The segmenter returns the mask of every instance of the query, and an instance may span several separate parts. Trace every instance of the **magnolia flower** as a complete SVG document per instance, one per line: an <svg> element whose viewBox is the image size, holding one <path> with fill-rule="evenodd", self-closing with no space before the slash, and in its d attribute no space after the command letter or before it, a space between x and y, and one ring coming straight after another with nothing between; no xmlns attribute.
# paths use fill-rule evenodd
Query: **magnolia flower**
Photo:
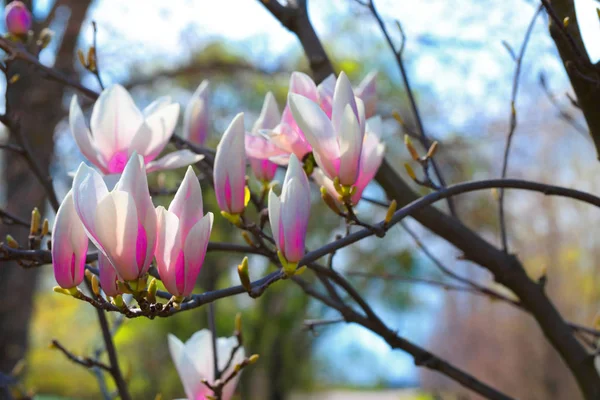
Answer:
<svg viewBox="0 0 600 400"><path fill-rule="evenodd" d="M199 145L203 145L208 135L209 121L209 103L210 89L208 80L203 80L194 93L187 105L184 116L184 121L183 134L186 139L191 142Z"/></svg>
<svg viewBox="0 0 600 400"><path fill-rule="evenodd" d="M83 224L90 239L109 260L116 272L120 280L134 281L145 274L149 268L154 255L156 239L156 214L149 193L143 156L134 153L126 165L122 175L113 190L109 192L100 174L82 162L73 181L73 196L75 209Z"/></svg>
<svg viewBox="0 0 600 400"><path fill-rule="evenodd" d="M265 97L261 113L254 125L251 133L245 135L245 147L252 170L257 179L263 182L270 182L274 177L278 165L268 159L268 158L283 154L282 150L266 138L260 135L262 131L276 127L280 120L280 114L274 95L269 91Z"/></svg>
<svg viewBox="0 0 600 400"><path fill-rule="evenodd" d="M308 179L301 165L296 156L292 154L285 177L280 198L271 190L269 194L268 207L269 221L278 250L278 254L286 273L293 274L298 263L304 255L305 247L305 239L310 209L310 189Z"/></svg>
<svg viewBox="0 0 600 400"><path fill-rule="evenodd" d="M26 35L31 28L32 22L32 15L23 2L19 1L14 1L5 6L5 22L8 32L14 35Z"/></svg>
<svg viewBox="0 0 600 400"><path fill-rule="evenodd" d="M267 133L270 141L278 147L280 151L270 155L271 159L283 165L287 164L290 154L295 154L299 160L303 160L306 155L312 151L311 144L308 142L293 116L288 103L284 109L280 124ZM329 81L325 80L321 85L317 86L309 76L300 72L293 72L290 78L289 93L294 93L305 97L322 106L324 111L327 115L331 115L331 105L327 97Z"/></svg>
<svg viewBox="0 0 600 400"><path fill-rule="evenodd" d="M362 146L365 129L364 105L360 99L355 98L351 85L346 75L342 72L337 80L333 97L331 121L326 114L315 102L306 97L291 93L288 98L289 105L295 119L312 147L315 160L318 165L329 178L333 180L337 178L342 186L349 187L355 184L358 176Z"/></svg>
<svg viewBox="0 0 600 400"><path fill-rule="evenodd" d="M213 359L212 332L205 329L195 333L185 344L172 334L168 334L168 343L171 356L184 388L188 400L203 400L214 393L201 381L205 380L211 383L215 382ZM218 365L222 377L228 377L237 364L241 363L246 356L243 348L238 349L233 356L232 361L227 369L225 369L234 349L239 344L235 337L217 338L216 343ZM239 378L239 374L224 386L222 394L222 400L230 400L234 394L236 385Z"/></svg>
<svg viewBox="0 0 600 400"><path fill-rule="evenodd" d="M141 111L137 108L128 92L121 85L114 85L102 91L94 105L90 122L91 131L88 127L76 96L71 101L69 121L75 141L85 157L105 174L118 174L122 172L131 155L135 152L143 156L148 172L159 170L179 168L199 161L203 157L188 150L175 151L160 159L155 160L165 147L173 133L179 113L179 106L166 97L160 98Z"/></svg>
<svg viewBox="0 0 600 400"><path fill-rule="evenodd" d="M82 282L84 275L85 262L88 248L88 239L85 233L85 229L75 209L72 191L69 191L58 210L51 239L52 247L52 260L55 278L59 286L65 289L70 289L75 287Z"/></svg>
<svg viewBox="0 0 600 400"><path fill-rule="evenodd" d="M374 177L378 170L384 157L385 147L380 138L381 126L381 120L379 116L369 118L366 123L366 132L363 140L362 151L360 158L360 162L359 173L354 187L356 188L353 194L351 195L350 200L353 205L357 204L361 198L363 192L366 187ZM333 181L326 176L321 169L316 169L313 174L313 177L319 185L325 187L328 193L335 199L341 202L340 195L335 188Z"/></svg>
<svg viewBox="0 0 600 400"><path fill-rule="evenodd" d="M187 170L183 181L170 205L168 210L161 206L156 209L157 217L157 246L155 255L158 269L162 282L170 293L175 296L182 297L189 296L193 289L205 257L213 222L213 213L203 215L202 190L191 166Z"/></svg>
<svg viewBox="0 0 600 400"><path fill-rule="evenodd" d="M245 173L246 166L245 137L243 113L239 113L233 120L223 135L219 144L217 147L214 164L214 187L218 204L224 216L240 215L244 210L246 203L246 196Z"/></svg>
<svg viewBox="0 0 600 400"><path fill-rule="evenodd" d="M597 0L575 0L573 3L578 26L581 37L589 59L592 64L597 64L600 60L600 44L598 39L600 36L600 20L598 12L600 5Z"/></svg>
<svg viewBox="0 0 600 400"><path fill-rule="evenodd" d="M107 296L111 296L114 297L120 294L117 283L118 277L116 271L110 262L110 261L101 251L98 255L98 262L99 276L100 286Z"/></svg>

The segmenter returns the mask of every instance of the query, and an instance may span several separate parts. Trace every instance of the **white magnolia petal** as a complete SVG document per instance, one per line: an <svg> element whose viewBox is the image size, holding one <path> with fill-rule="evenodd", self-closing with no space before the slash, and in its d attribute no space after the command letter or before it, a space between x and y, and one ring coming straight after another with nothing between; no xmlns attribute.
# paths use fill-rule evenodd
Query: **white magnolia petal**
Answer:
<svg viewBox="0 0 600 400"><path fill-rule="evenodd" d="M83 163L81 163L75 175L73 183L73 198L76 212L81 220L91 241L103 252L103 247L98 241L96 234L95 221L96 217L97 207L101 200L108 195L108 190L100 174Z"/></svg>
<svg viewBox="0 0 600 400"><path fill-rule="evenodd" d="M281 203L279 198L274 192L272 188L269 193L268 202L268 210L269 220L273 237L276 243L277 248L281 248L280 240L280 234L279 230L280 226L280 217Z"/></svg>
<svg viewBox="0 0 600 400"><path fill-rule="evenodd" d="M327 116L317 104L305 97L291 93L288 96L288 103L293 116L308 142L310 143L314 151L328 155L328 157L335 158L339 157L339 151L337 142L331 122Z"/></svg>
<svg viewBox="0 0 600 400"><path fill-rule="evenodd" d="M299 72L293 72L290 77L289 92L298 94L308 98L315 102L318 102L318 91L316 86L313 80L307 74Z"/></svg>
<svg viewBox="0 0 600 400"><path fill-rule="evenodd" d="M179 104L173 103L156 110L144 120L149 127L151 132L150 136L146 138L148 144L146 152L142 154L147 162L151 161L159 155L166 145L173 133L176 126L180 110Z"/></svg>
<svg viewBox="0 0 600 400"><path fill-rule="evenodd" d="M185 390L188 400L197 398L196 395L202 391L204 384L200 381L203 379L209 379L208 377L200 375L196 368L192 359L193 356L187 353L186 347L178 338L171 334L168 334L168 341L169 351Z"/></svg>
<svg viewBox="0 0 600 400"><path fill-rule="evenodd" d="M182 239L185 240L191 228L204 217L203 210L203 203L201 186L191 166L187 170L183 180L174 197L168 209L172 213L177 216L182 223L181 229L182 233Z"/></svg>
<svg viewBox="0 0 600 400"><path fill-rule="evenodd" d="M213 214L209 212L197 223L190 229L184 243L185 265L185 272L183 293L186 295L190 294L194 288L196 279L204 261L212 229L214 218Z"/></svg>
<svg viewBox="0 0 600 400"><path fill-rule="evenodd" d="M280 122L281 118L281 114L280 112L274 96L272 92L268 92L265 97L261 112L252 129L252 133L257 133L263 129L272 129Z"/></svg>
<svg viewBox="0 0 600 400"><path fill-rule="evenodd" d="M197 154L188 149L183 149L168 154L158 159L147 164L147 173L162 170L176 169L194 164L204 159L204 155Z"/></svg>
<svg viewBox="0 0 600 400"><path fill-rule="evenodd" d="M172 100L170 96L162 96L155 100L146 107L144 109L142 112L143 116L146 117L150 115L161 108L171 104Z"/></svg>
<svg viewBox="0 0 600 400"><path fill-rule="evenodd" d="M233 120L223 135L216 151L214 166L214 174L215 192L218 202L220 209L231 213L241 213L245 207L244 200L246 160L245 145L245 135L243 113L239 113ZM226 197L226 189L230 191L232 197L228 200ZM229 183L229 189L226 188Z"/></svg>
<svg viewBox="0 0 600 400"><path fill-rule="evenodd" d="M341 121L346 105L350 105L355 115L358 116L358 111L353 90L350 82L347 76L344 72L341 72L337 80L334 94L332 107L331 122L336 132L339 132L339 129Z"/></svg>
<svg viewBox="0 0 600 400"><path fill-rule="evenodd" d="M208 118L210 103L209 105L210 88L209 81L204 79L193 94L185 109L184 118L183 135L186 139L191 141L196 144L203 145L208 132L209 119Z"/></svg>
<svg viewBox="0 0 600 400"><path fill-rule="evenodd" d="M74 95L70 104L69 121L70 127L75 141L83 155L92 163L104 171L106 167L102 158L97 151L90 131L87 125L76 95Z"/></svg>
<svg viewBox="0 0 600 400"><path fill-rule="evenodd" d="M93 108L90 125L94 140L98 150L108 162L114 153L128 147L143 121L143 115L136 106L133 100L127 91L121 85L114 85L104 90L103 90Z"/></svg>
<svg viewBox="0 0 600 400"><path fill-rule="evenodd" d="M94 221L99 242L102 243L106 254L118 273L120 277L126 280L134 280L138 278L139 272L136 254L136 245L138 233L138 217L133 197L129 193L121 191L113 191L101 200L97 207L96 217Z"/></svg>
<svg viewBox="0 0 600 400"><path fill-rule="evenodd" d="M185 351L192 361L200 377L209 381L214 381L213 351L212 344L212 335L211 331L207 329L204 329L194 333L191 337L185 344Z"/></svg>
<svg viewBox="0 0 600 400"><path fill-rule="evenodd" d="M349 186L354 184L358 175L360 163L360 158L362 149L363 137L359 124L349 104L347 105L340 123L340 130L339 135L340 145L340 157L339 178L341 184Z"/></svg>
<svg viewBox="0 0 600 400"><path fill-rule="evenodd" d="M233 337L227 338L218 338L216 344L218 357L219 369L222 370L225 368L226 364L229 359L234 348L237 346L238 342L237 338ZM245 351L243 347L237 350L232 359L230 366L223 372L222 376L229 376L236 365L242 363L245 357ZM239 374L226 384L223 389L223 399L227 400L232 398L238 381L241 375Z"/></svg>
<svg viewBox="0 0 600 400"><path fill-rule="evenodd" d="M164 285L171 294L178 295L176 280L176 272L171 269L175 267L178 257L182 248L182 244L180 228L180 220L175 214L166 210L163 206L156 207L157 223L157 244L155 254L159 274Z"/></svg>

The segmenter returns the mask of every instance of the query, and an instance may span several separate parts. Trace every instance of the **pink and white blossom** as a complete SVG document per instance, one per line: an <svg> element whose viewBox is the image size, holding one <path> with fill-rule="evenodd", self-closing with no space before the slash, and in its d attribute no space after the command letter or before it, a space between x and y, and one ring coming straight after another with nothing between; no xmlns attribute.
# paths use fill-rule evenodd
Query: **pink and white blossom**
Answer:
<svg viewBox="0 0 600 400"><path fill-rule="evenodd" d="M275 128L279 123L281 116L275 99L272 93L268 92L265 98L261 112L252 129L251 133L247 133L245 137L245 147L252 170L256 178L260 181L265 182L269 182L274 178L278 165L270 160L269 158L284 154L276 145L265 137L260 134L264 131Z"/></svg>
<svg viewBox="0 0 600 400"><path fill-rule="evenodd" d="M231 215L238 215L242 213L245 207L246 189L245 177L246 163L244 117L243 113L239 113L233 120L223 135L216 151L214 166L214 188L218 204L221 210Z"/></svg>
<svg viewBox="0 0 600 400"><path fill-rule="evenodd" d="M170 98L166 97L159 98L142 111L138 109L126 89L119 85L113 85L102 91L93 107L89 129L76 96L71 101L69 120L72 133L77 144L84 156L104 174L121 174L132 154L136 152L142 156L148 172L158 170L171 169L189 165L199 161L203 157L188 150L177 151L157 160L158 155L163 151L174 131L179 113L179 105L171 102Z"/></svg>
<svg viewBox="0 0 600 400"><path fill-rule="evenodd" d="M342 72L337 80L333 96L331 120L316 102L306 97L291 92L288 96L288 100L293 116L312 147L316 163L331 180L338 178L341 185L349 187L355 184L358 176L365 126L364 106L361 100L356 98L346 75Z"/></svg>
<svg viewBox="0 0 600 400"><path fill-rule="evenodd" d="M277 248L288 263L297 263L304 256L305 248L305 240L310 210L310 189L308 179L301 165L296 156L292 154L284 180L281 196L277 196L272 189L269 194L268 209L270 225Z"/></svg>
<svg viewBox="0 0 600 400"><path fill-rule="evenodd" d="M208 135L209 124L210 98L210 86L208 80L203 80L196 90L193 94L185 109L183 133L184 138L191 142L203 146Z"/></svg>
<svg viewBox="0 0 600 400"><path fill-rule="evenodd" d="M88 247L88 239L85 233L85 229L75 209L72 191L69 191L59 208L56 217L54 227L51 238L52 248L52 260L55 278L59 286L65 289L73 288L79 285L83 281L84 275L85 263Z"/></svg>
<svg viewBox="0 0 600 400"><path fill-rule="evenodd" d="M205 257L213 222L213 214L209 212L204 216L203 209L202 192L197 177L189 166L183 181L172 201L168 210L161 206L157 207L157 246L155 254L159 273L163 283L171 295L182 297L189 296L193 290Z"/></svg>
<svg viewBox="0 0 600 400"><path fill-rule="evenodd" d="M372 180L377 172L382 162L385 151L385 146L381 141L380 137L381 127L381 120L379 116L369 118L366 123L366 132L363 141L359 172L355 185L356 188L350 199L352 204L356 205L361 198L363 191ZM316 169L312 176L319 185L324 186L330 195L335 199L340 200L339 195L334 186L333 181L324 174L322 170Z"/></svg>
<svg viewBox="0 0 600 400"><path fill-rule="evenodd" d="M168 343L170 354L184 388L188 400L204 400L213 393L201 380L205 380L211 383L215 382L213 359L212 331L205 329L193 334L191 338L184 343L172 334L168 334ZM216 338L216 344L218 367L222 372L222 376L229 376L233 369L245 359L244 347L240 348L231 356L238 343L237 338L230 337L228 338ZM222 400L230 400L233 396L239 378L239 374L224 386L222 393ZM231 357L232 361L229 366L225 368Z"/></svg>
<svg viewBox="0 0 600 400"><path fill-rule="evenodd" d="M145 166L143 157L134 153L127 163L121 177L113 190L109 192L100 174L83 163L79 167L73 183L73 197L75 209L85 228L88 237L108 259L114 268L120 280L133 281L144 275L148 270L154 255L156 240L156 214L149 193Z"/></svg>

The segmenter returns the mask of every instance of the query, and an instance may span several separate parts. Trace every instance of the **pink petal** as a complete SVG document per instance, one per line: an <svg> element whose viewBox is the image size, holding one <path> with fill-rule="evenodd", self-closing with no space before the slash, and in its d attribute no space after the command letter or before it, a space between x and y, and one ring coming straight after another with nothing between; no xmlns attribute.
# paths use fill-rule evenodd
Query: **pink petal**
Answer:
<svg viewBox="0 0 600 400"><path fill-rule="evenodd" d="M224 134L217 148L214 165L214 178L215 192L220 209L231 214L239 214L244 210L245 204L245 180L246 158L244 142L245 133L243 119L243 113L239 113L234 119Z"/></svg>
<svg viewBox="0 0 600 400"><path fill-rule="evenodd" d="M203 206L202 191L198 179L193 171L192 167L188 167L184 178L171 203L168 210L178 217L181 225L180 228L182 235L182 240L184 240L194 225L203 218Z"/></svg>
<svg viewBox="0 0 600 400"><path fill-rule="evenodd" d="M188 140L199 145L203 145L208 135L210 103L210 89L208 80L203 80L196 90L188 103L185 111L183 133L184 137Z"/></svg>
<svg viewBox="0 0 600 400"><path fill-rule="evenodd" d="M213 214L209 212L190 230L188 235L185 240L184 249L185 270L183 276L183 284L180 289L183 296L189 296L193 291L198 275L203 264L207 249L214 219ZM180 287L178 280L178 288Z"/></svg>

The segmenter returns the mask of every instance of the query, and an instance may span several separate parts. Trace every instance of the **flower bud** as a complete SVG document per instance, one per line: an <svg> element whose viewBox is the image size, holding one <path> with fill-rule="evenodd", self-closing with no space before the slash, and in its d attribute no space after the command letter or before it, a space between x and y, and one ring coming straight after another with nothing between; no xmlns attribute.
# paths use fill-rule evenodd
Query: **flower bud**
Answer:
<svg viewBox="0 0 600 400"><path fill-rule="evenodd" d="M32 15L23 2L19 1L13 1L5 7L5 22L8 32L14 35L26 35L31 28L32 22Z"/></svg>

